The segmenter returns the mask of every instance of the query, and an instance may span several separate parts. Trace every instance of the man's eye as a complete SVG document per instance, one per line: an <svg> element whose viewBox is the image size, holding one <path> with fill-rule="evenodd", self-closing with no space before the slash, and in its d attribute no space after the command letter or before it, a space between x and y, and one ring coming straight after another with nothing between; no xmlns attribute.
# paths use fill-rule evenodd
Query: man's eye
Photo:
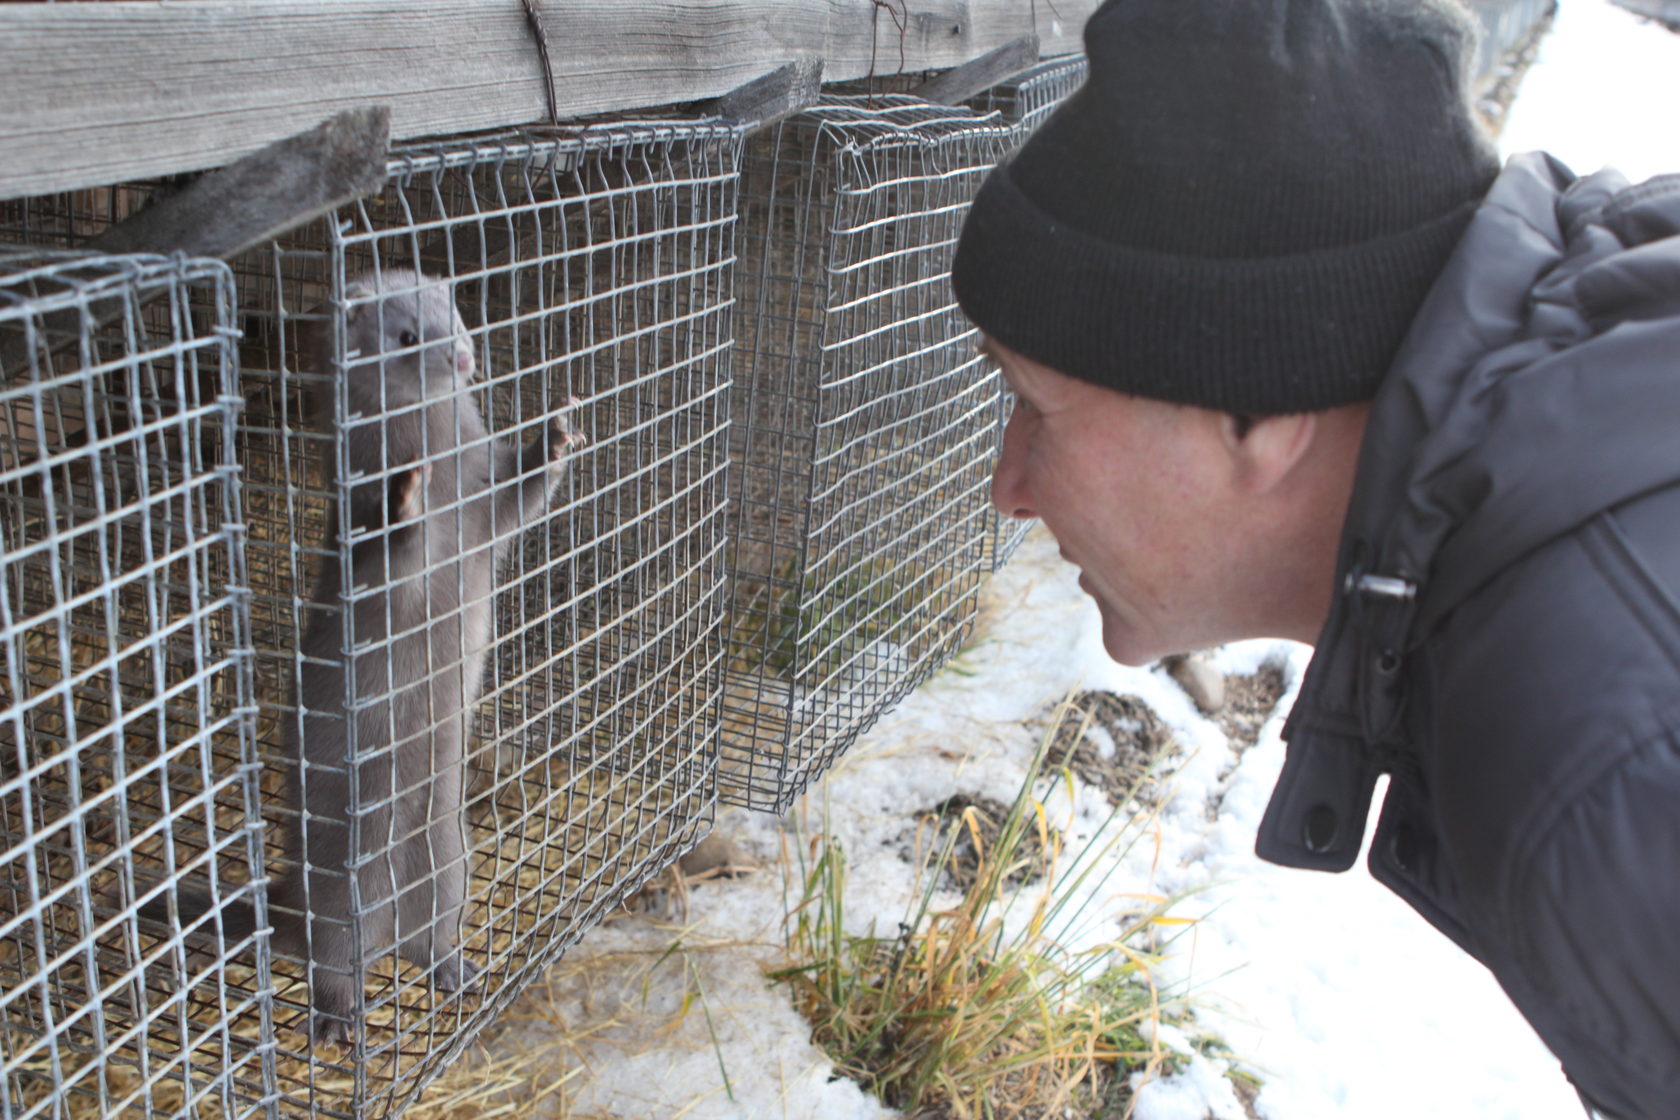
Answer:
<svg viewBox="0 0 1680 1120"><path fill-rule="evenodd" d="M417 345L419 340L415 332L408 330L404 330L399 336L399 341L402 346L407 347L412 347Z"/></svg>

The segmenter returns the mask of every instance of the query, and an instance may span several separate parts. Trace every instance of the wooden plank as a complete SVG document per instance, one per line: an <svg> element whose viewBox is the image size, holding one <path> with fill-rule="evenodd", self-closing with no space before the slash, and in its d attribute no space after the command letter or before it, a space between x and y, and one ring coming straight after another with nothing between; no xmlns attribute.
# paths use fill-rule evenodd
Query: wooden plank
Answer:
<svg viewBox="0 0 1680 1120"><path fill-rule="evenodd" d="M756 129L774 123L815 103L821 97L822 63L817 58L789 63L720 97L698 103L694 108L702 114L750 124Z"/></svg>
<svg viewBox="0 0 1680 1120"><path fill-rule="evenodd" d="M178 192L161 195L144 209L94 238L89 248L109 253L183 253L196 256L228 257L269 240L339 206L383 188L388 179L389 110L379 107L343 111L311 130L277 142L191 183Z"/></svg>
<svg viewBox="0 0 1680 1120"><path fill-rule="evenodd" d="M344 109L388 104L395 139L540 121L548 115L542 67L524 5L516 0L181 0L168 4L121 0L103 3L0 4L0 198L57 191L221 165ZM537 9L549 38L555 101L567 119L717 97L789 61L820 59L826 81L957 66L1022 36L1036 33L1045 56L1078 51L1083 24L1099 0L750 0L538 0Z"/></svg>
<svg viewBox="0 0 1680 1120"><path fill-rule="evenodd" d="M167 254L179 251L194 256L229 257L299 225L339 205L375 191L386 183L390 113L382 108L345 111L302 134L281 140L191 183L179 191L160 195L147 207L95 237L86 248L98 252ZM76 343L84 322L99 327L118 320L128 307L122 295L89 304L85 321L77 308L47 315L39 336L49 351ZM31 368L31 354L21 331L0 334L0 383Z"/></svg>
<svg viewBox="0 0 1680 1120"><path fill-rule="evenodd" d="M1039 61L1039 44L1036 37L1029 34L932 78L909 92L931 102L947 105L961 104L985 90L1031 67Z"/></svg>

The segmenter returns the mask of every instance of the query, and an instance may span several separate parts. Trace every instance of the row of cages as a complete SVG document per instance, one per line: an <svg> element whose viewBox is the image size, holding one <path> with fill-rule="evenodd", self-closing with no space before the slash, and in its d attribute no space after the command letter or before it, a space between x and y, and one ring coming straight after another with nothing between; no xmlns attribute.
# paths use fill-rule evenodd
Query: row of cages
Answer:
<svg viewBox="0 0 1680 1120"><path fill-rule="evenodd" d="M0 1115L10 1118L392 1116L568 945L702 838L720 803L781 812L878 716L963 647L982 584L1020 538L990 507L986 492L1008 400L948 291L948 260L979 181L1083 75L1082 60L1058 60L956 109L897 94L838 94L760 131L721 121L639 122L439 140L393 150L384 188L230 261L94 253L88 245L169 187L141 182L0 204Z"/></svg>

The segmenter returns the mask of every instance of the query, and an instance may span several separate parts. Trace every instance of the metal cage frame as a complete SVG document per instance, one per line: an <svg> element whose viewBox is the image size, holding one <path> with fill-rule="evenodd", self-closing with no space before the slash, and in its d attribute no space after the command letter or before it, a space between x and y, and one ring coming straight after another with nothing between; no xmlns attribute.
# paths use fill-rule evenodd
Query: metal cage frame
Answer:
<svg viewBox="0 0 1680 1120"><path fill-rule="evenodd" d="M343 1115L394 1115L570 943L703 836L714 814L725 579L724 529L730 288L739 130L733 126L678 122L601 125L559 138L513 135L406 147L391 158L391 186L340 214L320 251L293 242L271 258L282 278L325 265L338 432L337 547L332 556L347 587L359 578L355 553L408 530L356 523L354 505L350 322L382 303L357 296L355 274L394 267L451 277L483 383L445 393L457 432L416 459L433 478L474 448L552 446L557 421L588 435L590 446L565 453L566 473L545 505L523 449L488 491L524 487L492 508L489 539L502 567L488 611L495 625L478 731L458 787L467 883L459 913L461 958L478 963L482 994L445 989L409 962L359 986L350 1064L358 1084ZM407 841L391 823L405 797L436 796L437 785L403 783L401 757L374 763L389 735L351 747L363 768L352 777L352 830L372 828L379 858L352 882L378 882ZM368 925L407 885L400 874L376 897L352 901L358 961L392 960L392 935ZM281 1041L281 1096L332 1115L311 1097L322 1054ZM379 587L349 596L342 617L346 650L368 643L366 604L383 605ZM283 280L271 322L287 356L289 327L310 328ZM402 405L361 421L366 438L395 438ZM473 496L441 499L453 533L472 520ZM426 578L450 584L465 565L445 546ZM397 662L400 637L376 628L370 641ZM463 432L461 415L480 410L489 436ZM276 1015L303 1029L303 1008ZM436 852L436 817L420 846ZM463 603L459 630L470 629L472 603ZM290 396L285 368L271 388ZM366 861L366 835L349 849Z"/></svg>
<svg viewBox="0 0 1680 1120"><path fill-rule="evenodd" d="M223 262L182 257L5 251L0 256L0 689L0 1113L11 1118L96 1114L269 1115L275 1056L260 858L261 847L251 642L234 435L237 412L233 283ZM236 934L217 927L219 909L182 929L147 917L180 875L200 878L218 904L254 907L256 927ZM208 951L201 933L211 928L225 936Z"/></svg>
<svg viewBox="0 0 1680 1120"><path fill-rule="evenodd" d="M885 711L962 648L972 625L986 563L987 483L996 449L1001 377L977 352L975 332L958 311L948 285L950 256L970 201L984 176L1005 153L1015 133L1002 118L890 94L827 97L751 141L743 161L741 255L732 492L734 605L720 793L724 801L780 813Z"/></svg>
<svg viewBox="0 0 1680 1120"><path fill-rule="evenodd" d="M985 91L969 102L973 107L982 112L997 111L1007 120L1022 127L1021 143L1031 135L1058 106L1082 86L1088 73L1088 63L1083 55L1068 55L1044 60Z"/></svg>
<svg viewBox="0 0 1680 1120"><path fill-rule="evenodd" d="M566 947L700 839L714 816L727 597L725 517L734 236L742 125L653 121L438 140L394 149L386 188L232 261L241 327L239 462L262 806L274 936L270 991L275 1066L266 1099L288 1115L394 1116ZM0 207L4 236L73 245L143 205L151 186L135 184ZM424 968L395 954L456 926L459 935ZM294 870L332 835L344 859L332 875ZM415 301L443 312L411 339L397 322ZM342 763L318 757L324 729L345 738ZM319 995L353 973L353 1010ZM452 702L432 682L452 672L462 695ZM401 917L410 898L426 899L419 920ZM402 605L422 587L423 618ZM324 675L334 704L312 700ZM400 579L401 556L424 557ZM176 908L192 913L189 880ZM475 658L488 666L474 695Z"/></svg>

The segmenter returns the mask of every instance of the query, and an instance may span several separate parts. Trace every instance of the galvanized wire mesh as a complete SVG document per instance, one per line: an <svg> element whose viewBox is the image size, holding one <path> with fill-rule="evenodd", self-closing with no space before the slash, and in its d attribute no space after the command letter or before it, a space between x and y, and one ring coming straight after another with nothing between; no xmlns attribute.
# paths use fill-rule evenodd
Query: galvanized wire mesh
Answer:
<svg viewBox="0 0 1680 1120"><path fill-rule="evenodd" d="M260 908L260 840L250 644L232 427L237 413L231 276L220 261L3 252L0 261L0 636L0 1114L10 1118L117 1115L238 1117L265 1113L275 1066L265 936L248 929L211 942L141 916L142 906L167 896L170 878L188 875L206 884L217 905L195 927L213 930L231 908Z"/></svg>
<svg viewBox="0 0 1680 1120"><path fill-rule="evenodd" d="M1045 60L982 93L971 101L972 106L982 112L997 111L1007 120L1020 125L1022 130L1017 142L1024 142L1058 106L1083 85L1089 68L1083 55L1072 55Z"/></svg>
<svg viewBox="0 0 1680 1120"><path fill-rule="evenodd" d="M728 364L740 130L681 123L591 127L555 137L512 135L406 148L392 158L387 189L234 264L244 331L240 438L262 777L273 915L277 1099L282 1113L364 1117L398 1112L523 986L600 917L695 842L714 812L726 593L724 538ZM74 237L132 200L116 191L67 199L59 217L34 203L32 227ZM563 437L567 426L590 439L581 450ZM297 871L301 855L331 871Z"/></svg>
<svg viewBox="0 0 1680 1120"><path fill-rule="evenodd" d="M995 111L1017 125L1016 146L1025 142L1053 111L1085 82L1087 66L1084 56L1068 56L1044 61L980 94L971 103L978 111ZM1037 521L1012 518L989 506L988 564L994 571L1007 563ZM1014 395L1006 387L1000 402L998 433L1000 454L1003 433L1014 405Z"/></svg>
<svg viewBox="0 0 1680 1120"><path fill-rule="evenodd" d="M996 450L1000 378L976 353L976 335L957 309L947 281L951 254L973 193L1011 141L1012 129L996 117L936 106L902 95L831 97L750 141L743 163L734 460L734 603L720 796L734 803L780 812L871 723L960 648L973 619L979 581L986 568L987 482Z"/></svg>
<svg viewBox="0 0 1680 1120"><path fill-rule="evenodd" d="M677 126L594 129L570 140L510 139L410 151L392 163L392 187L341 215L318 245L297 237L265 262L276 282L247 326L266 345L270 375L246 374L259 387L246 463L253 572L278 569L273 593L254 596L259 683L294 672L297 635L308 630L289 591L318 578L292 542L317 540L347 586L369 580L354 550L373 546L375 576L341 615L347 647L366 641L375 677L419 648L438 679L474 680L473 629L488 624L484 697L463 760L447 758L463 729L436 723L448 702L406 717L393 694L391 725L364 733L353 752L371 761L388 749L403 770L404 736L429 737L431 784L392 780L388 763L359 773L357 854L380 853L350 913L369 983L355 985L357 1036L348 1068L359 1076L345 1112L372 1116L397 1109L526 983L602 914L693 843L713 812L721 651L726 358L738 135L723 129ZM404 469L426 472L428 550L419 550L388 501L376 501L372 536L356 522L354 489L314 483L325 456L289 420L317 285L341 363L358 340L356 323L382 301L361 302L353 278L405 269L450 278L479 380L433 397L427 436L393 403L349 433L354 402L335 380L340 432L331 449L350 468L356 439L422 442ZM303 991L282 989L282 1095L321 1110L322 1048L307 1049ZM403 639L378 578L386 564L420 563L432 595L426 640ZM393 941L409 933L401 894L424 877L439 885L414 892L422 925L437 938L429 968L392 958ZM570 455L552 498L543 496L561 418L592 440ZM445 990L456 937L482 991ZM278 704L269 750L304 716ZM384 853L421 860L420 874L386 867ZM487 463L492 481L476 490L462 477ZM403 813L403 799L431 801L429 814ZM490 561L498 553L493 579L465 570ZM376 498L391 494L394 475L370 487ZM364 703L372 694L358 683L347 694Z"/></svg>

